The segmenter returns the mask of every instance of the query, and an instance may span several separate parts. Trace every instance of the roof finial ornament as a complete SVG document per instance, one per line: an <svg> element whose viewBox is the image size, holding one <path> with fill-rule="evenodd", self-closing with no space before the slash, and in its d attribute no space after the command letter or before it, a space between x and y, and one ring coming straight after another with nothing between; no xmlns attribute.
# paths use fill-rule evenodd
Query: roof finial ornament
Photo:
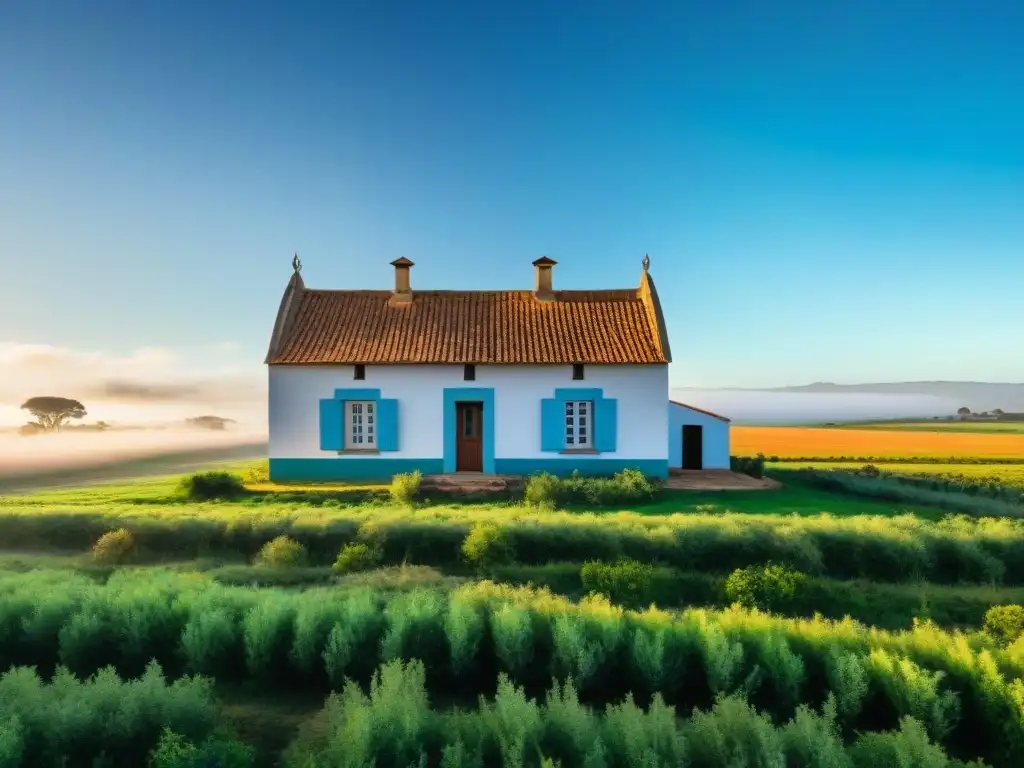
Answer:
<svg viewBox="0 0 1024 768"><path fill-rule="evenodd" d="M294 272L297 274L301 271L302 265L296 252L293 257L292 264Z"/></svg>
<svg viewBox="0 0 1024 768"><path fill-rule="evenodd" d="M642 261L642 267L644 272L648 272L650 264L650 260L649 255L645 254L645 256Z"/></svg>

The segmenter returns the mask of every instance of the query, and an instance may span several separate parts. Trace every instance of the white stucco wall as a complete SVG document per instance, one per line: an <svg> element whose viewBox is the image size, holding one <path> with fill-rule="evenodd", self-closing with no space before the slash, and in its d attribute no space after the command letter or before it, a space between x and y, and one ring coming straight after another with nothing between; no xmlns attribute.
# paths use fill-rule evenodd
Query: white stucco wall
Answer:
<svg viewBox="0 0 1024 768"><path fill-rule="evenodd" d="M486 387L495 389L495 458L541 458L553 455L541 451L541 399L553 397L555 388L602 388L605 397L618 399L617 451L602 456L667 460L668 448L665 438L668 427L668 371L665 365L610 366L586 365L584 381L573 381L571 366L476 366L476 381L463 381L463 365L418 365L366 366L366 380L353 380L353 366L270 366L269 371L269 455L273 458L321 458L337 454L319 449L319 399L333 397L335 388L380 388L382 397L399 399L399 451L386 454L390 458L437 458L443 455L443 388Z"/></svg>
<svg viewBox="0 0 1024 768"><path fill-rule="evenodd" d="M670 402L668 408L669 417L668 436L669 466L675 468L682 467L683 441L682 433L684 425L698 425L703 427L702 447L703 469L728 469L730 465L730 454L729 423L713 416L692 409L678 403Z"/></svg>

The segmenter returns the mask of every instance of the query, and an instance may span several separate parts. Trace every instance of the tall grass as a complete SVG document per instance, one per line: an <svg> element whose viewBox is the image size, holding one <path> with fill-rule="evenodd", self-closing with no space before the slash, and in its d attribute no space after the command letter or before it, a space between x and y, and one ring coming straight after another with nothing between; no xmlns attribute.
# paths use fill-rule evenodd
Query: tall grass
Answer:
<svg viewBox="0 0 1024 768"><path fill-rule="evenodd" d="M258 680L268 685L342 690L347 679L368 685L372 671L382 662L421 660L428 691L493 696L493 682L501 672L532 696L540 696L555 680L571 679L585 701L596 706L621 700L631 691L642 704L656 694L681 711L711 708L717 695L742 694L777 724L795 717L801 703L820 708L833 693L843 731L897 729L902 717L913 716L933 739L955 754L971 756L975 743L985 743L984 757L1001 765L1024 745L1024 642L1003 647L985 633L948 633L924 622L910 631L891 633L866 628L851 621L788 620L748 610L628 611L597 596L576 604L542 590L513 588L482 582L447 593L428 589L390 595L373 589L313 589L298 593L219 586L197 577L116 572L105 585L39 572L0 576L0 658L8 664L37 665L44 676L63 663L81 677L110 664L125 677L140 673L152 658L173 676L196 671L226 681Z"/></svg>
<svg viewBox="0 0 1024 768"><path fill-rule="evenodd" d="M708 709L695 711L686 720L658 695L644 708L631 695L600 709L584 704L572 680L556 684L541 698L534 698L502 673L493 698L481 696L474 709L445 711L431 708L422 663L397 661L386 664L375 673L368 694L352 683L329 699L320 718L320 727L294 744L284 759L285 766L400 766L435 765L472 768L553 765L593 768L675 767L683 765L705 768L728 766L779 768L798 766L829 768L877 768L881 766L950 766L954 765L918 718L905 715L892 730L850 736L846 745L833 696L819 709L801 705L790 720L777 723L754 709L741 694L719 697Z"/></svg>
<svg viewBox="0 0 1024 768"><path fill-rule="evenodd" d="M92 765L136 767L146 765L148 755L157 744L163 730L168 728L190 740L203 741L212 735L216 722L216 713L209 682L200 678L182 678L170 684L165 681L159 666L154 663L148 666L140 679L120 680L112 668L102 669L86 680L77 679L65 668L58 669L52 680L46 683L31 667L13 667L0 676L0 766Z"/></svg>

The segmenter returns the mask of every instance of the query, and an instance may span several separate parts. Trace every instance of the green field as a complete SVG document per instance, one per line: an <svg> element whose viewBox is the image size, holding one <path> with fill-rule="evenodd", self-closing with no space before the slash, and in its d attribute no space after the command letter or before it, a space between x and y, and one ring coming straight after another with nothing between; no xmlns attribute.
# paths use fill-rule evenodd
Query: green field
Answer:
<svg viewBox="0 0 1024 768"><path fill-rule="evenodd" d="M917 476L961 476L969 478L996 480L1006 485L1024 487L1024 464L966 464L944 463L887 463L882 462L872 464L882 471ZM803 468L856 470L863 467L864 463L834 462L785 462L787 463L769 464L770 469L799 469Z"/></svg>
<svg viewBox="0 0 1024 768"><path fill-rule="evenodd" d="M849 423L820 425L835 429L873 429L885 431L929 431L979 433L997 433L1024 434L1024 421L1007 421L977 422L953 420L923 420L916 421L853 422Z"/></svg>
<svg viewBox="0 0 1024 768"><path fill-rule="evenodd" d="M759 765L881 766L916 757L916 765L950 765L942 754L1009 767L1024 745L1024 640L980 631L990 606L1024 603L1024 520L952 514L935 500L973 504L955 494L924 496L911 487L899 501L826 491L797 481L771 492L658 492L653 499L598 505L579 500L544 509L519 500L394 502L385 486L273 486L249 463L228 468L253 480L243 492L203 501L188 499L177 476L0 497L0 669L35 666L41 679L21 670L0 678L0 765L43 765L70 749L82 761L106 753L106 765L138 766L157 756L154 766L385 766L439 765L677 766L684 750L694 766L736 765L754 733ZM735 572L771 562L797 574L791 591L759 592ZM132 547L113 559L96 559L92 545L115 528ZM93 683L47 687L58 664L82 681L108 665L115 670ZM264 563L265 546L285 535L295 544L287 558ZM165 677L127 686L154 659ZM92 714L77 731L61 730L73 708ZM372 558L338 570L338 553L358 551ZM22 762L4 761L9 744L22 744ZM762 610L727 606L747 594ZM183 738L163 735L161 725L170 725Z"/></svg>

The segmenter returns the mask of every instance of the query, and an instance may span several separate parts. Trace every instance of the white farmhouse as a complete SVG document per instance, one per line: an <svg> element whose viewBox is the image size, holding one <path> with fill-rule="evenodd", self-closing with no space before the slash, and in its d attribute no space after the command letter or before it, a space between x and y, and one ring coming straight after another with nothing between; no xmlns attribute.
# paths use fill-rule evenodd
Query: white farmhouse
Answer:
<svg viewBox="0 0 1024 768"><path fill-rule="evenodd" d="M553 259L534 260L535 284L533 291L414 291L410 284L411 260L394 260L394 290L313 290L305 287L298 260L280 305L266 362L269 367L269 471L273 481L358 481L387 479L397 473L419 470L425 475L464 472L522 475L540 471L605 475L630 467L662 479L687 456L691 467L728 465L727 423L710 419L726 429L723 459L721 439L702 440L702 451L712 455L697 462L692 446L699 437L670 412L668 371L671 353L659 299L645 259L638 288L584 291L553 290ZM682 446L682 429L692 448Z"/></svg>

